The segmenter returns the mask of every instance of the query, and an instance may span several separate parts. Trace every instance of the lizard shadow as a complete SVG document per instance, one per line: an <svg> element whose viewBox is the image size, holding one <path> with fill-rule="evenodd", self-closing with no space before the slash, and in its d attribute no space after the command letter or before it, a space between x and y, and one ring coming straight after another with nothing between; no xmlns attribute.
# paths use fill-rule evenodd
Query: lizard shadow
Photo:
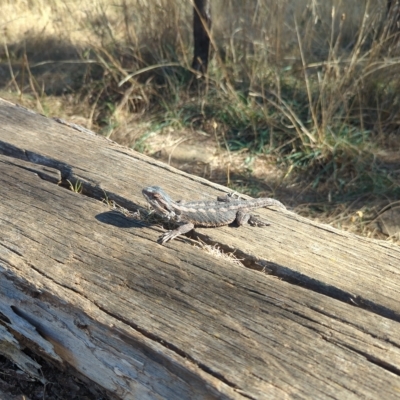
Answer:
<svg viewBox="0 0 400 400"><path fill-rule="evenodd" d="M122 212L113 210L97 214L95 217L97 221L120 228L142 228L146 226L143 222L133 217L126 216Z"/></svg>

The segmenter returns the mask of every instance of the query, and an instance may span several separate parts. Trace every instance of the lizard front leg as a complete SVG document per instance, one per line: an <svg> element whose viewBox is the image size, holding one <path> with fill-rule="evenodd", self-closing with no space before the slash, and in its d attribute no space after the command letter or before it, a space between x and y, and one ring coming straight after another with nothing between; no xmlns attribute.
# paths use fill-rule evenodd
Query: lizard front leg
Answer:
<svg viewBox="0 0 400 400"><path fill-rule="evenodd" d="M180 235L188 232L193 229L194 229L194 224L193 224L189 222L179 226L177 229L169 231L160 236L158 240L158 243L163 244L175 238Z"/></svg>

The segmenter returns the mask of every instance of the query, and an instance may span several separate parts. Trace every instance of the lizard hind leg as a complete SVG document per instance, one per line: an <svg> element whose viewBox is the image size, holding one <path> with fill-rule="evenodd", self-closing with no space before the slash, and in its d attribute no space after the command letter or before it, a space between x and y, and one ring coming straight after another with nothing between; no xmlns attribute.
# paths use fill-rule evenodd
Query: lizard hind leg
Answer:
<svg viewBox="0 0 400 400"><path fill-rule="evenodd" d="M263 226L267 226L271 224L266 221L264 221L257 216L252 214L248 213L248 211L243 209L238 211L237 214L236 220L239 226L243 225L247 223L251 225L252 226L259 226L257 227Z"/></svg>
<svg viewBox="0 0 400 400"><path fill-rule="evenodd" d="M237 200L241 198L240 197L236 192L231 192L217 197L217 201L222 202L229 202L233 200Z"/></svg>
<svg viewBox="0 0 400 400"><path fill-rule="evenodd" d="M259 227L264 226L269 226L270 224L269 222L261 219L258 216L254 215L250 215L248 222L251 226L255 226Z"/></svg>

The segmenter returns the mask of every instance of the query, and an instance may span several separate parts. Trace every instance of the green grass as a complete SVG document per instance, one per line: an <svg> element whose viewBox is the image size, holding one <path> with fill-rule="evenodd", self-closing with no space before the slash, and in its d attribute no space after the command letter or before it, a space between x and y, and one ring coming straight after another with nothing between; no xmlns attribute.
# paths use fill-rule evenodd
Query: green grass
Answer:
<svg viewBox="0 0 400 400"><path fill-rule="evenodd" d="M15 74L3 85L20 90L20 99L31 95L37 107L52 116L51 102L45 100L51 93L46 78L50 70L54 73L59 65L64 69L61 78L68 81L63 99L70 94L74 98L68 104L69 113L83 115L100 133L111 138L118 137L126 126L138 120L148 122L148 129L124 143L137 150L146 152L153 137L166 128L175 130L198 129L217 139L220 147L231 153L247 153L244 176L250 179L252 159L268 155L284 170L287 181L301 181L311 190L339 198L369 193L397 198L399 177L385 166L380 156L387 150L400 149L400 141L396 137L400 112L400 59L393 43L394 33L385 28L385 2L340 1L318 2L314 0L242 2L238 0L221 0L213 3L212 53L207 77L199 79L190 71L192 51L190 2L165 0L155 3L136 0L87 2L55 0L49 4L37 1L32 12L30 38L25 37L26 29L13 28L13 16L30 15L23 2L7 5L8 19L0 20L9 30L3 60ZM23 64L24 55L38 63L55 58L57 53L60 64L47 64L47 70ZM74 66L68 77L68 65ZM85 17L81 14L82 6L86 11ZM36 59L44 53L44 60Z"/></svg>

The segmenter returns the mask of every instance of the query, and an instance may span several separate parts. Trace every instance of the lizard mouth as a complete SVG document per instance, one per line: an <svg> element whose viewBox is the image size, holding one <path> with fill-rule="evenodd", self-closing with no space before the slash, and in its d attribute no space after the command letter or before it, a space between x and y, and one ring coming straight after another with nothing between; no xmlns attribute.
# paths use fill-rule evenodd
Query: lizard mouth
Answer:
<svg viewBox="0 0 400 400"><path fill-rule="evenodd" d="M163 192L161 188L157 186L150 186L152 187L147 187L142 190L142 194L155 211L162 215L168 216L173 210L172 205L172 201L167 194Z"/></svg>

